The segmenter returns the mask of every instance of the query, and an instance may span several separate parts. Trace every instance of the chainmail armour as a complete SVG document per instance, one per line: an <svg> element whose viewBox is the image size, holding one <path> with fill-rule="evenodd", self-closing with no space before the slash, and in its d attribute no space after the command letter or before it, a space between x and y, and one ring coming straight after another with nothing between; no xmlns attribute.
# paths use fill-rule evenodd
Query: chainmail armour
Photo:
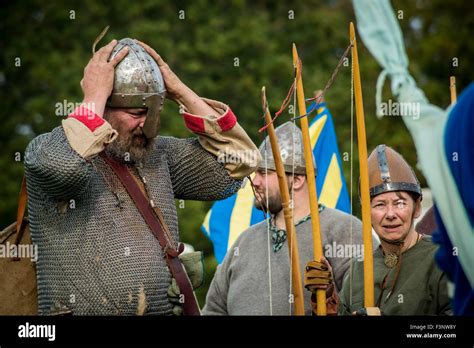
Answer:
<svg viewBox="0 0 474 348"><path fill-rule="evenodd" d="M171 278L160 245L148 227L123 186L101 157L97 156L89 161L82 158L71 148L62 127L56 127L52 132L40 135L31 142L26 150L25 167L29 200L30 228L33 243L38 245L39 258L37 263L38 305L40 315L54 314L61 307L71 310L74 315L136 315L139 307L145 305L145 315L166 315L172 313L172 307L167 298L167 291ZM207 200L218 200L228 197L240 188L241 180L231 178L214 156L203 149L196 138L182 139L159 136L154 149L143 165L135 169L144 182L150 198L161 210L175 242L179 240L177 214L174 199Z"/></svg>

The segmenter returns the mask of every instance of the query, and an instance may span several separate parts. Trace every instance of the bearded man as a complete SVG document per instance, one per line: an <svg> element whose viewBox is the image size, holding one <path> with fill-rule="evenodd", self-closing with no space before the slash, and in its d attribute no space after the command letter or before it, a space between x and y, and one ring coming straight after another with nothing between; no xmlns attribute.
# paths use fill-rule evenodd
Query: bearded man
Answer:
<svg viewBox="0 0 474 348"><path fill-rule="evenodd" d="M258 209L268 212L271 218L252 226L242 233L227 253L223 262L217 269L209 289L203 311L204 315L292 315L291 268L282 205L274 159L271 152L268 136L259 148L263 159L259 164L253 183L256 192L255 205ZM300 259L300 266L303 271L308 262L313 260L313 250L312 231L308 188L301 130L290 121L275 129L281 151L289 189L293 196L293 218L296 228L296 236ZM319 209L324 258L317 261L317 265L326 275L328 268L332 267L334 277L326 281L333 287L340 289L352 257L362 257L362 245L361 222L353 216L320 204ZM311 315L312 311L310 299L312 295L310 291L304 291L305 315ZM308 289L312 291L313 286L309 284Z"/></svg>
<svg viewBox="0 0 474 348"><path fill-rule="evenodd" d="M201 98L178 78L156 52L146 44L130 39L123 39L118 42L114 40L96 52L86 67L81 85L84 95L83 103L58 127L33 139L26 150L25 167L29 200L30 228L33 243L38 245L39 253L37 268L39 314L46 315L69 313L76 315L99 315L172 314L172 306L166 293L172 280L165 258L170 249L178 250L179 234L175 199L214 200L226 198L239 189L243 178L254 171L259 159L258 150L238 123L230 108L222 103ZM162 247L110 163L126 167L153 209L160 215L166 233L166 248ZM186 126L199 137L182 139L158 135L161 111L165 96L181 105ZM228 151L257 154L254 161L242 159L239 163L226 163L217 159L218 151Z"/></svg>

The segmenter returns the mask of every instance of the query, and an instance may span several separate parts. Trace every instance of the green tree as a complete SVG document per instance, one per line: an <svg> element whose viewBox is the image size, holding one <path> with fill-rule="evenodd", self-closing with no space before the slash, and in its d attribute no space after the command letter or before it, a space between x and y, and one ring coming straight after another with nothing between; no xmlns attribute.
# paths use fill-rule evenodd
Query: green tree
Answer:
<svg viewBox="0 0 474 348"><path fill-rule="evenodd" d="M188 1L79 1L49 2L37 0L8 2L1 9L1 50L0 87L2 94L2 114L0 166L0 226L6 226L14 219L19 186L23 172L23 152L31 138L58 126L65 115L56 115L57 104L65 101L80 102L82 98L79 82L91 54L91 45L98 33L108 24L111 28L101 44L113 38L132 37L147 42L158 51L182 79L200 95L230 104L242 125L258 145L264 138L257 131L263 123L259 89L265 84L272 112L279 108L293 80L291 44L296 43L303 62L303 79L307 96L325 85L348 43L348 22L355 19L350 1L344 0L285 2L235 0L216 3L204 0ZM469 64L474 56L474 44L470 32L474 19L469 0L450 2L439 0L393 1L394 9L403 13L400 23L404 34L412 73L433 103L445 107L449 104L448 82L450 74L457 76L459 92L473 80L473 73ZM387 143L399 150L411 164L417 163L413 143L400 118L375 119L375 84L380 68L360 42L359 48L369 151L380 143ZM199 202L177 202L182 240L206 252L207 284L198 293L201 305L216 265L212 255L212 245L198 229L211 203ZM333 115L341 153L350 152L350 65L342 67L334 84L325 97ZM162 133L179 137L193 136L186 129L175 104L167 102L162 117ZM350 182L350 162L342 162L346 181ZM359 214L356 184L353 194L355 214ZM357 156L354 152L354 184L358 179ZM288 120L288 114L282 114L277 124ZM457 58L457 66L453 66L453 58Z"/></svg>

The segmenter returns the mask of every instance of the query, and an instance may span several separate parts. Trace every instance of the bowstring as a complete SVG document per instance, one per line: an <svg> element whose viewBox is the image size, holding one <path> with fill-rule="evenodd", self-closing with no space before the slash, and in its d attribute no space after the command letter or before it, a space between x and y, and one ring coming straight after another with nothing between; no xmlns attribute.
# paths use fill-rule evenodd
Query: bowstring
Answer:
<svg viewBox="0 0 474 348"><path fill-rule="evenodd" d="M348 54L353 46L353 41L351 41L340 58L334 70L321 93L314 97L306 99L304 102L315 101L317 106L324 97L326 93L330 88L334 82L343 63ZM259 133L263 132L269 125L269 124L273 124L277 117L279 117L283 111L287 108L290 103L290 98L291 94L296 94L296 79L301 76L302 72L302 62L299 58L297 63L299 67L297 74L298 73L288 91L287 95L282 103L281 107L275 114L270 123L266 124L258 130ZM295 115L291 120L292 121L311 115L318 108L312 108L309 112L296 117L296 112L292 113Z"/></svg>
<svg viewBox="0 0 474 348"><path fill-rule="evenodd" d="M291 97L296 91L296 78L295 80L290 87L288 91L287 95L283 101L281 106L280 108L275 114L270 123L266 124L257 131L260 133L267 129L267 127L271 124L273 124L277 117L278 117L283 113L290 103L291 99ZM301 74L301 69L299 72L300 76ZM301 61L298 62L301 64Z"/></svg>
<svg viewBox="0 0 474 348"><path fill-rule="evenodd" d="M351 117L351 131L350 154L350 212L353 216L353 156L354 132L354 64L353 55L351 52ZM349 289L350 299L349 304L352 308L352 302L353 286L352 288L353 276L352 272L353 270L353 264L352 259L350 263L349 274ZM350 242L353 246L353 219L350 219ZM350 47L352 47L353 45L352 41Z"/></svg>
<svg viewBox="0 0 474 348"><path fill-rule="evenodd" d="M274 315L273 314L272 297L272 281L271 258L271 239L270 232L271 214L269 211L269 207L268 184L268 163L267 144L266 140L268 136L267 132L265 132L266 135L264 139L265 145L265 151L264 149L265 157L265 190L266 194L265 201L265 218L267 222L267 252L268 258L267 256L268 261L269 289L269 296L270 316ZM270 220L269 218L270 215Z"/></svg>
<svg viewBox="0 0 474 348"><path fill-rule="evenodd" d="M293 226L295 225L294 216L294 180L295 158L295 133L296 121L293 117L293 124L294 126L292 132L292 154L293 158L292 169L292 177L291 198L290 207L291 205L292 218L292 222ZM293 252L293 248L291 245L290 250L290 294L292 294L292 272L293 266L292 262L293 260L292 256ZM295 87L293 90L293 115L296 116L296 109L297 91ZM292 244L296 242L296 226L295 228L295 234L292 239ZM295 70L295 79L293 85L296 86L296 82L298 77ZM292 307L290 302L290 316ZM299 71L301 74L301 65ZM293 297L293 302L295 302L294 299L294 294ZM300 64L302 62L299 60ZM289 231L286 232L289 233Z"/></svg>
<svg viewBox="0 0 474 348"><path fill-rule="evenodd" d="M274 315L273 314L272 295L272 283L271 260L271 246L270 227L270 223L269 219L271 216L268 209L268 167L267 144L266 138L265 136L264 145L265 167L265 173L266 193L265 204L262 211L264 215L264 220L266 221L267 229L267 252L268 270L269 294L269 302L270 316ZM252 180L250 176L248 176L249 181L251 186L254 197L256 199L260 198L260 203L264 200L261 194L256 191Z"/></svg>
<svg viewBox="0 0 474 348"><path fill-rule="evenodd" d="M297 79L302 73L302 62L299 58L297 62L299 69L295 68L295 78L280 108L275 114L270 123L266 124L257 131L260 133L265 131L270 124L273 124L277 117L280 116L290 103L291 96L293 93L293 118L290 119L296 127L296 120L308 116L319 108L316 107L302 115L296 117L296 83ZM267 222L268 270L269 268L269 283L270 315L272 315L272 283L271 266L270 227L269 216L272 217L268 210L268 177L267 154L267 143L266 140L264 145L265 161L266 204L264 212L264 217ZM352 40L345 50L331 76L321 93L315 97L306 99L305 102L314 101L319 104L320 100L324 98L325 94L333 84L340 69L345 59L354 45ZM350 149L351 153L350 168L350 211L352 216L353 208L352 192L353 190L353 117L354 112L353 107L353 58L351 53L351 142ZM295 155L295 139L294 135L295 129L293 128L292 140L293 142L293 152L292 175L294 181ZM290 246L290 296L292 293L292 249ZM294 226L294 188L292 184L291 194L292 220ZM350 264L350 302L352 306L352 261ZM353 244L353 222L351 218L350 227L350 236L351 244ZM249 175L249 179L255 199L257 194L252 181ZM291 315L292 306L290 301L289 306ZM261 195L258 194L261 200ZM296 238L296 232L294 237Z"/></svg>
<svg viewBox="0 0 474 348"><path fill-rule="evenodd" d="M305 99L306 102L315 101L317 106L320 102L324 98L326 93L332 85L334 82L340 69L344 62L344 60L347 56L349 54L350 50L353 46L353 42L351 41L347 48L345 50L343 54L340 58L336 67L333 71L330 78L329 79L326 84L321 93L314 97ZM316 109L317 111L317 107L316 107L312 109L311 108L310 112L304 114L296 117L296 119L299 119L311 115ZM300 71L301 73L301 69L300 67Z"/></svg>

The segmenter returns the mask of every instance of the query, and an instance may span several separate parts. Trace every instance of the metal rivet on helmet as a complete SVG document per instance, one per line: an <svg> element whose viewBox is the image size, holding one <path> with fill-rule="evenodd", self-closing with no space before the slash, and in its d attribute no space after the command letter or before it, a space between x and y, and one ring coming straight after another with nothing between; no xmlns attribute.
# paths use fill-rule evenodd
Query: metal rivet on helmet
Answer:
<svg viewBox="0 0 474 348"><path fill-rule="evenodd" d="M131 50L115 68L115 76L113 89L107 103L108 107L135 108L141 108L146 105L148 109L143 131L147 138L154 138L158 132L160 121L160 101L165 97L166 91L164 81L161 72L153 58L137 43L133 39L126 38L120 40L111 53L110 59L116 56L119 51L128 45ZM143 99L148 102L142 103Z"/></svg>
<svg viewBox="0 0 474 348"><path fill-rule="evenodd" d="M306 173L306 167L304 155L302 132L294 123L289 121L279 126L275 130L280 148L281 155L285 172L291 174L291 173L305 175ZM258 167L263 170L266 166L270 170L276 170L275 163L268 135L260 146L259 150L262 156L262 159ZM314 167L316 173L316 165L313 158Z"/></svg>

